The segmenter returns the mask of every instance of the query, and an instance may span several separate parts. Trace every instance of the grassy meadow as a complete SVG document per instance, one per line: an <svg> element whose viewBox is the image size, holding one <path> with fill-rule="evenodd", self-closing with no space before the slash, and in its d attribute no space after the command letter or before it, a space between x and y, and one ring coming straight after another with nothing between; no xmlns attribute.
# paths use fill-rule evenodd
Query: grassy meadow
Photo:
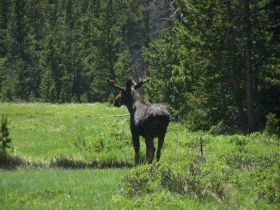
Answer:
<svg viewBox="0 0 280 210"><path fill-rule="evenodd" d="M79 170L67 169L69 170L38 168L21 168L14 171L0 171L0 192L1 190L0 201L1 209L84 209L102 209L110 207L110 202L117 192L117 184L128 171L127 169L110 169L102 170L98 169L92 170L87 169Z"/></svg>
<svg viewBox="0 0 280 210"><path fill-rule="evenodd" d="M0 209L141 209L280 209L280 139L275 136L270 136L260 133L254 133L250 135L215 135L205 132L189 132L184 124L171 122L162 151L162 158L159 165L155 163L151 165L143 164L137 167L132 167L134 154L129 127L129 117L125 108L115 108L106 104L26 104L0 103L0 114L4 114L9 120L9 129L13 148L9 152L10 160L0 162ZM141 160L145 162L145 143L141 140ZM201 141L202 143L203 157L201 153Z"/></svg>

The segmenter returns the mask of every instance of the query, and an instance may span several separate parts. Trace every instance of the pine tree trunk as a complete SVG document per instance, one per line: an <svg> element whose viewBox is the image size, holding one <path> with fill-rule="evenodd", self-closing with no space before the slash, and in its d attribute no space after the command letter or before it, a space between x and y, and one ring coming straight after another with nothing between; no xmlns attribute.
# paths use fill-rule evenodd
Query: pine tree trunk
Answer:
<svg viewBox="0 0 280 210"><path fill-rule="evenodd" d="M252 46L251 29L249 21L250 13L250 0L243 0L244 6L244 17L245 41L246 39L245 48L245 63L246 83L246 95L247 113L248 131L252 133L255 129L255 117L254 104L253 87L252 82L253 84L252 77L252 63L251 59L252 53Z"/></svg>
<svg viewBox="0 0 280 210"><path fill-rule="evenodd" d="M112 18L111 20L113 13L113 2L114 1L110 0L109 1L107 5L107 19L108 23L107 30L107 35L108 59L109 65L110 77L114 79L116 78L114 67L113 54L113 38L111 33L111 29L113 25Z"/></svg>

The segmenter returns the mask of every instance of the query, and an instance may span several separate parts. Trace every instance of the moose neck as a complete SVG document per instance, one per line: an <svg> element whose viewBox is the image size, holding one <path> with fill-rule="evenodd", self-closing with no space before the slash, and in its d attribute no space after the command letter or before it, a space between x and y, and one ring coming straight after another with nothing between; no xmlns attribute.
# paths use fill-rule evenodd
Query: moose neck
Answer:
<svg viewBox="0 0 280 210"><path fill-rule="evenodd" d="M138 108L145 106L147 106L149 104L148 100L144 98L145 97L138 94L134 96L133 96L131 101L125 105L127 108L130 114L130 115L134 115L134 114Z"/></svg>

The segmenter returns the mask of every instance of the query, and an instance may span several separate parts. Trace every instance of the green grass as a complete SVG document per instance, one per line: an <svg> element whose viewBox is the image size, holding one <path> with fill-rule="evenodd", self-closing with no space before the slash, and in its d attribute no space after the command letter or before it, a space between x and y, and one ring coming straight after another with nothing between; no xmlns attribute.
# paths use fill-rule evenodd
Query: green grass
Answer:
<svg viewBox="0 0 280 210"><path fill-rule="evenodd" d="M109 206L113 196L117 193L117 185L121 178L127 173L127 169L85 170L72 170L50 169L42 169L22 168L15 171L0 171L0 203L1 209L84 209L103 209Z"/></svg>
<svg viewBox="0 0 280 210"><path fill-rule="evenodd" d="M254 133L250 135L212 135L206 132L190 132L184 124L171 122L167 134L162 151L161 165L145 166L130 169L118 167L132 166L134 154L129 126L129 117L125 108L115 108L106 104L24 104L0 103L0 114L5 114L10 122L9 127L13 150L9 154L17 158L18 162L7 169L0 169L0 204L3 209L133 209L230 209L279 209L280 195L280 140L275 136L268 136L261 133ZM145 145L142 139L141 144L141 158L145 162ZM204 160L200 156L200 138L203 142ZM89 169L94 168L110 167L112 169Z"/></svg>
<svg viewBox="0 0 280 210"><path fill-rule="evenodd" d="M37 104L0 104L0 110L11 120L10 131L10 135L13 141L14 150L16 155L36 161L45 161L57 157L67 157L75 159L88 161L93 160L101 161L112 160L123 160L130 161L133 150L130 147L129 154L124 152L122 148L126 148L130 143L129 138L130 133L127 126L128 116L118 116L126 113L126 109L118 109L100 104L89 104L77 105L73 104L65 105ZM115 146L119 146L119 150L113 150Z"/></svg>

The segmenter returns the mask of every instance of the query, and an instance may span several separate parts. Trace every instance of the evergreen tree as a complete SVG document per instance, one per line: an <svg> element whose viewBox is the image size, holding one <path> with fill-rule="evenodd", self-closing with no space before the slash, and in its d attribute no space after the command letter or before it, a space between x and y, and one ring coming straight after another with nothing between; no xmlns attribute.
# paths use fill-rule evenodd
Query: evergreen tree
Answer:
<svg viewBox="0 0 280 210"><path fill-rule="evenodd" d="M1 117L0 132L0 157L4 157L7 155L7 149L12 147L10 145L11 141L11 138L9 137L8 122L7 118L2 115Z"/></svg>
<svg viewBox="0 0 280 210"><path fill-rule="evenodd" d="M249 132L264 128L266 115L270 112L280 116L279 34L279 2L274 0L227 1L213 0L198 1L170 0L115 0L95 1L85 0L78 1L68 0L1 0L0 8L0 101L33 101L40 100L48 102L85 102L106 101L110 92L105 80L109 77L118 81L122 81L129 77L137 78L147 73L154 80L146 89L151 100L167 103L176 119L187 120L189 128L208 130L214 125L223 125Z"/></svg>

